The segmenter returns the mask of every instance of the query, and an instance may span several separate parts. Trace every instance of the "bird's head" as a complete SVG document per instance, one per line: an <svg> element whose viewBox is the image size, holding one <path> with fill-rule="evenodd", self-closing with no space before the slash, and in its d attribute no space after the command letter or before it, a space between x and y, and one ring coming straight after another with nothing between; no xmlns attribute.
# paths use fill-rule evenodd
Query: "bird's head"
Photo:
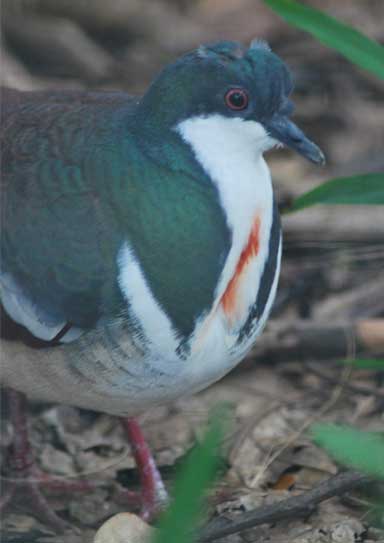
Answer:
<svg viewBox="0 0 384 543"><path fill-rule="evenodd" d="M321 150L289 119L294 109L290 97L293 87L290 71L281 59L273 53L264 41L254 40L248 49L236 42L223 42L202 46L180 58L174 63L166 67L152 84L142 100L139 109L150 121L151 125L160 129L177 127L184 120L195 118L221 117L229 120L236 119L237 130L241 119L246 134L258 135L256 144L261 152L279 144L284 144L315 163L324 163L324 156Z"/></svg>

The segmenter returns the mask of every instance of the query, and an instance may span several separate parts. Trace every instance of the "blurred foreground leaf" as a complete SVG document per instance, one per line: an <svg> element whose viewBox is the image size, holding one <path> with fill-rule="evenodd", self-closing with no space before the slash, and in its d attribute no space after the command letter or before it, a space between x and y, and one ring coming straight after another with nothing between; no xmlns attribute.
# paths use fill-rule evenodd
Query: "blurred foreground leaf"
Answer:
<svg viewBox="0 0 384 543"><path fill-rule="evenodd" d="M310 191L299 197L294 201L290 211L294 211L308 207L317 204L366 204L373 205L384 204L384 173L374 173L370 174L363 174L350 177L337 178L329 181Z"/></svg>
<svg viewBox="0 0 384 543"><path fill-rule="evenodd" d="M202 442L194 448L176 480L172 503L161 520L158 533L152 543L191 543L195 540L194 533L201 517L203 496L215 479L220 461L218 453L219 445L223 437L223 413L212 415L210 426Z"/></svg>
<svg viewBox="0 0 384 543"><path fill-rule="evenodd" d="M328 424L317 424L312 428L312 432L315 442L327 450L337 461L370 475L384 479L384 435L374 433L364 432L352 428Z"/></svg>
<svg viewBox="0 0 384 543"><path fill-rule="evenodd" d="M384 80L384 48L377 42L368 38L357 30L320 11L293 0L263 0L266 4L292 25L296 26L310 33L327 46L336 50L357 65L369 71Z"/></svg>
<svg viewBox="0 0 384 543"><path fill-rule="evenodd" d="M355 359L353 360L343 360L342 362L351 366L355 368L361 369L374 370L380 370L384 371L384 360L374 359Z"/></svg>

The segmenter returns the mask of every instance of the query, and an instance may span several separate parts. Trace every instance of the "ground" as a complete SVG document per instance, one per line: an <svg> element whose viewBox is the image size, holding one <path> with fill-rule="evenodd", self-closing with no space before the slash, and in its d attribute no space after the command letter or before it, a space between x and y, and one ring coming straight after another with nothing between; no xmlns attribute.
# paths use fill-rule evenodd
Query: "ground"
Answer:
<svg viewBox="0 0 384 543"><path fill-rule="evenodd" d="M142 417L143 427L167 484L171 487L177 463L201 435L209 410L219 403L226 403L230 421L223 447L222 475L209 500L211 515L234 515L309 489L323 479L337 472L338 468L328 455L312 443L307 429L317 420L352 424L366 430L379 430L383 425L382 410L384 390L369 373L351 374L332 365L289 362L275 365L248 362L216 385L196 396ZM49 531L25 513L15 510L3 517L3 543L29 542L84 543L92 542L96 527L113 514L128 508L114 501L118 482L134 489L137 485L133 460L117 420L105 415L97 415L67 407L39 407L32 415L33 442L41 468L60 477L75 477L83 474L101 485L93 494L57 498L57 509L81 530L78 535L63 536L49 535ZM257 528L226 538L227 542L338 542L379 541L383 536L367 516L372 505L369 496L350 494L323 503L316 512L306 519L279 522L272 526ZM367 392L358 394L352 389L356 384Z"/></svg>

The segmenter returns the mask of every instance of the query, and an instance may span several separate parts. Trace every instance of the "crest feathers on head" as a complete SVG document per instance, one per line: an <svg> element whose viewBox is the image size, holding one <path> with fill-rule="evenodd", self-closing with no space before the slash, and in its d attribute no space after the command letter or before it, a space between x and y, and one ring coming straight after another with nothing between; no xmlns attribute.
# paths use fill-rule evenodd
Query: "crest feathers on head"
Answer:
<svg viewBox="0 0 384 543"><path fill-rule="evenodd" d="M271 49L269 45L265 40L259 38L255 38L251 41L250 45L250 49L263 49L269 51L271 51Z"/></svg>

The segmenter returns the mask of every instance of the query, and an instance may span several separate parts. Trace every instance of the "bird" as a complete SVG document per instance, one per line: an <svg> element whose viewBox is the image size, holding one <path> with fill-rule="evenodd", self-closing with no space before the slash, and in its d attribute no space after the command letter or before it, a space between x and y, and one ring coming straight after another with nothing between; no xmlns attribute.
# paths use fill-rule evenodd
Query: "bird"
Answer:
<svg viewBox="0 0 384 543"><path fill-rule="evenodd" d="M9 504L20 487L29 496L37 514L59 531L65 528L65 523L51 508L40 487L38 471L28 439L26 407L28 399L76 406L120 417L129 438L143 484L141 500L143 518L150 519L166 500L166 491L136 418L147 409L196 393L223 377L243 359L261 332L271 310L278 283L282 245L279 214L264 153L275 146L286 146L316 164L324 163L324 153L291 121L293 80L290 70L264 41L255 40L248 46L228 40L199 46L165 67L140 97L121 91L24 90L2 89L2 170L1 191L2 219L1 274L2 334L1 383L9 403L10 420L14 426L14 440L9 451L8 467L13 478L4 488L3 505ZM40 482L53 485L45 473Z"/></svg>

